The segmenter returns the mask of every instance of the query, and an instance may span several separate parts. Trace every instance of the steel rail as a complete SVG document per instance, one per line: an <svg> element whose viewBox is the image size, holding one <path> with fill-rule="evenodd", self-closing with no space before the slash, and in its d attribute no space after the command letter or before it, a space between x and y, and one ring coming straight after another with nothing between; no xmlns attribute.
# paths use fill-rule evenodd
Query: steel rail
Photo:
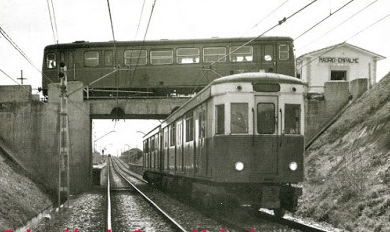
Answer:
<svg viewBox="0 0 390 232"><path fill-rule="evenodd" d="M141 196L161 214L171 223L175 226L174 227L179 231L186 232L188 231L183 227L170 216L154 202L148 197L140 190L129 180L121 173L117 170L116 170L119 175L136 190ZM114 164L113 167L115 170Z"/></svg>
<svg viewBox="0 0 390 232"><path fill-rule="evenodd" d="M107 202L108 200L107 209L107 231L111 231L112 226L111 225L111 204L110 187L110 170L111 158L107 159L107 192Z"/></svg>

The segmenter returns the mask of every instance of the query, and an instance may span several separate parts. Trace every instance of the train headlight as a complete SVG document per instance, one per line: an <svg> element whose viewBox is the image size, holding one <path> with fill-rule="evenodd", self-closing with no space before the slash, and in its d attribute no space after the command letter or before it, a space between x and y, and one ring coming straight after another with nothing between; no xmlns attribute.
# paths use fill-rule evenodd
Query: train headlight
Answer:
<svg viewBox="0 0 390 232"><path fill-rule="evenodd" d="M298 164L295 162L291 162L289 165L290 170L292 171L296 171L298 167Z"/></svg>
<svg viewBox="0 0 390 232"><path fill-rule="evenodd" d="M242 171L244 168L244 164L241 162L236 162L235 165L235 169L238 171Z"/></svg>

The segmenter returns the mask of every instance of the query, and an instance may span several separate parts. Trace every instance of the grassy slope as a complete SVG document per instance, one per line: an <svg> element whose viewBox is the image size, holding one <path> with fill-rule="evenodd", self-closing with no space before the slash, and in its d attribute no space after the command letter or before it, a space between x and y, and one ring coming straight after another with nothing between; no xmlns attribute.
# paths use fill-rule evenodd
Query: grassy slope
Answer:
<svg viewBox="0 0 390 232"><path fill-rule="evenodd" d="M306 153L306 181L299 214L319 220L328 222L337 227L353 231L390 231L390 72L376 85L355 102L318 140L314 142Z"/></svg>
<svg viewBox="0 0 390 232"><path fill-rule="evenodd" d="M19 167L5 157L0 150L0 231L5 231L7 228L12 230L24 226L27 222L52 204L49 195L40 188L30 179L26 177Z"/></svg>

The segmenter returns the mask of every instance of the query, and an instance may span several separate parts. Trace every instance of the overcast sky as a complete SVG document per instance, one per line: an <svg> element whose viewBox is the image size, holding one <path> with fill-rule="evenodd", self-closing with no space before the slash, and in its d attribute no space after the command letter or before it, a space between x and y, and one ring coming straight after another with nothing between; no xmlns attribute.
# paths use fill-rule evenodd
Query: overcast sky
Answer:
<svg viewBox="0 0 390 232"><path fill-rule="evenodd" d="M151 14L153 2L155 5L146 36L146 40L204 38L219 37L247 37L258 36L276 24L280 20L291 15L313 0L144 0L110 0L114 31L116 40L142 40L145 36L147 24ZM0 26L31 60L34 67L21 56L1 34L0 37L0 69L16 80L20 75L20 70L24 71L25 83L36 89L41 85L41 75L37 69L41 70L44 47L49 44L73 42L78 40L93 41L108 41L113 39L108 11L107 0L52 0L55 14L51 13L51 17L56 19L52 26L58 30L53 34L47 0L0 0ZM378 80L390 71L390 45L389 41L390 29L390 17L385 18L390 12L390 0L318 0L307 8L266 34L270 36L289 36L295 39L296 56L345 41L354 45L388 58L378 62L377 78ZM0 85L12 85L16 83L0 72ZM299 36L330 14L334 14L319 25L303 35ZM335 12L347 2L351 2L340 11ZM367 6L373 3L359 14L352 16ZM381 21L369 27L380 19Z"/></svg>

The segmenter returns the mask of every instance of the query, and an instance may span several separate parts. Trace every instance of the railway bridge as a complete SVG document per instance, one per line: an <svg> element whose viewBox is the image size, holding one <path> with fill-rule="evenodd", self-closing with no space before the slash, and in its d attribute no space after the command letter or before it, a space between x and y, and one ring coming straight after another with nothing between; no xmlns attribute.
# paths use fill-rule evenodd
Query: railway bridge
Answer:
<svg viewBox="0 0 390 232"><path fill-rule="evenodd" d="M60 84L50 84L48 103L40 102L37 96L31 95L31 86L0 86L0 151L19 163L35 179L54 191L58 188L60 146L61 122ZM84 99L83 95L82 82L68 82L67 92L71 93L68 99L68 119L69 147L70 153L69 164L70 194L80 193L89 188L92 184L92 119L163 119L170 114L174 108L183 104L188 98L173 97L161 98L100 99L88 100Z"/></svg>

